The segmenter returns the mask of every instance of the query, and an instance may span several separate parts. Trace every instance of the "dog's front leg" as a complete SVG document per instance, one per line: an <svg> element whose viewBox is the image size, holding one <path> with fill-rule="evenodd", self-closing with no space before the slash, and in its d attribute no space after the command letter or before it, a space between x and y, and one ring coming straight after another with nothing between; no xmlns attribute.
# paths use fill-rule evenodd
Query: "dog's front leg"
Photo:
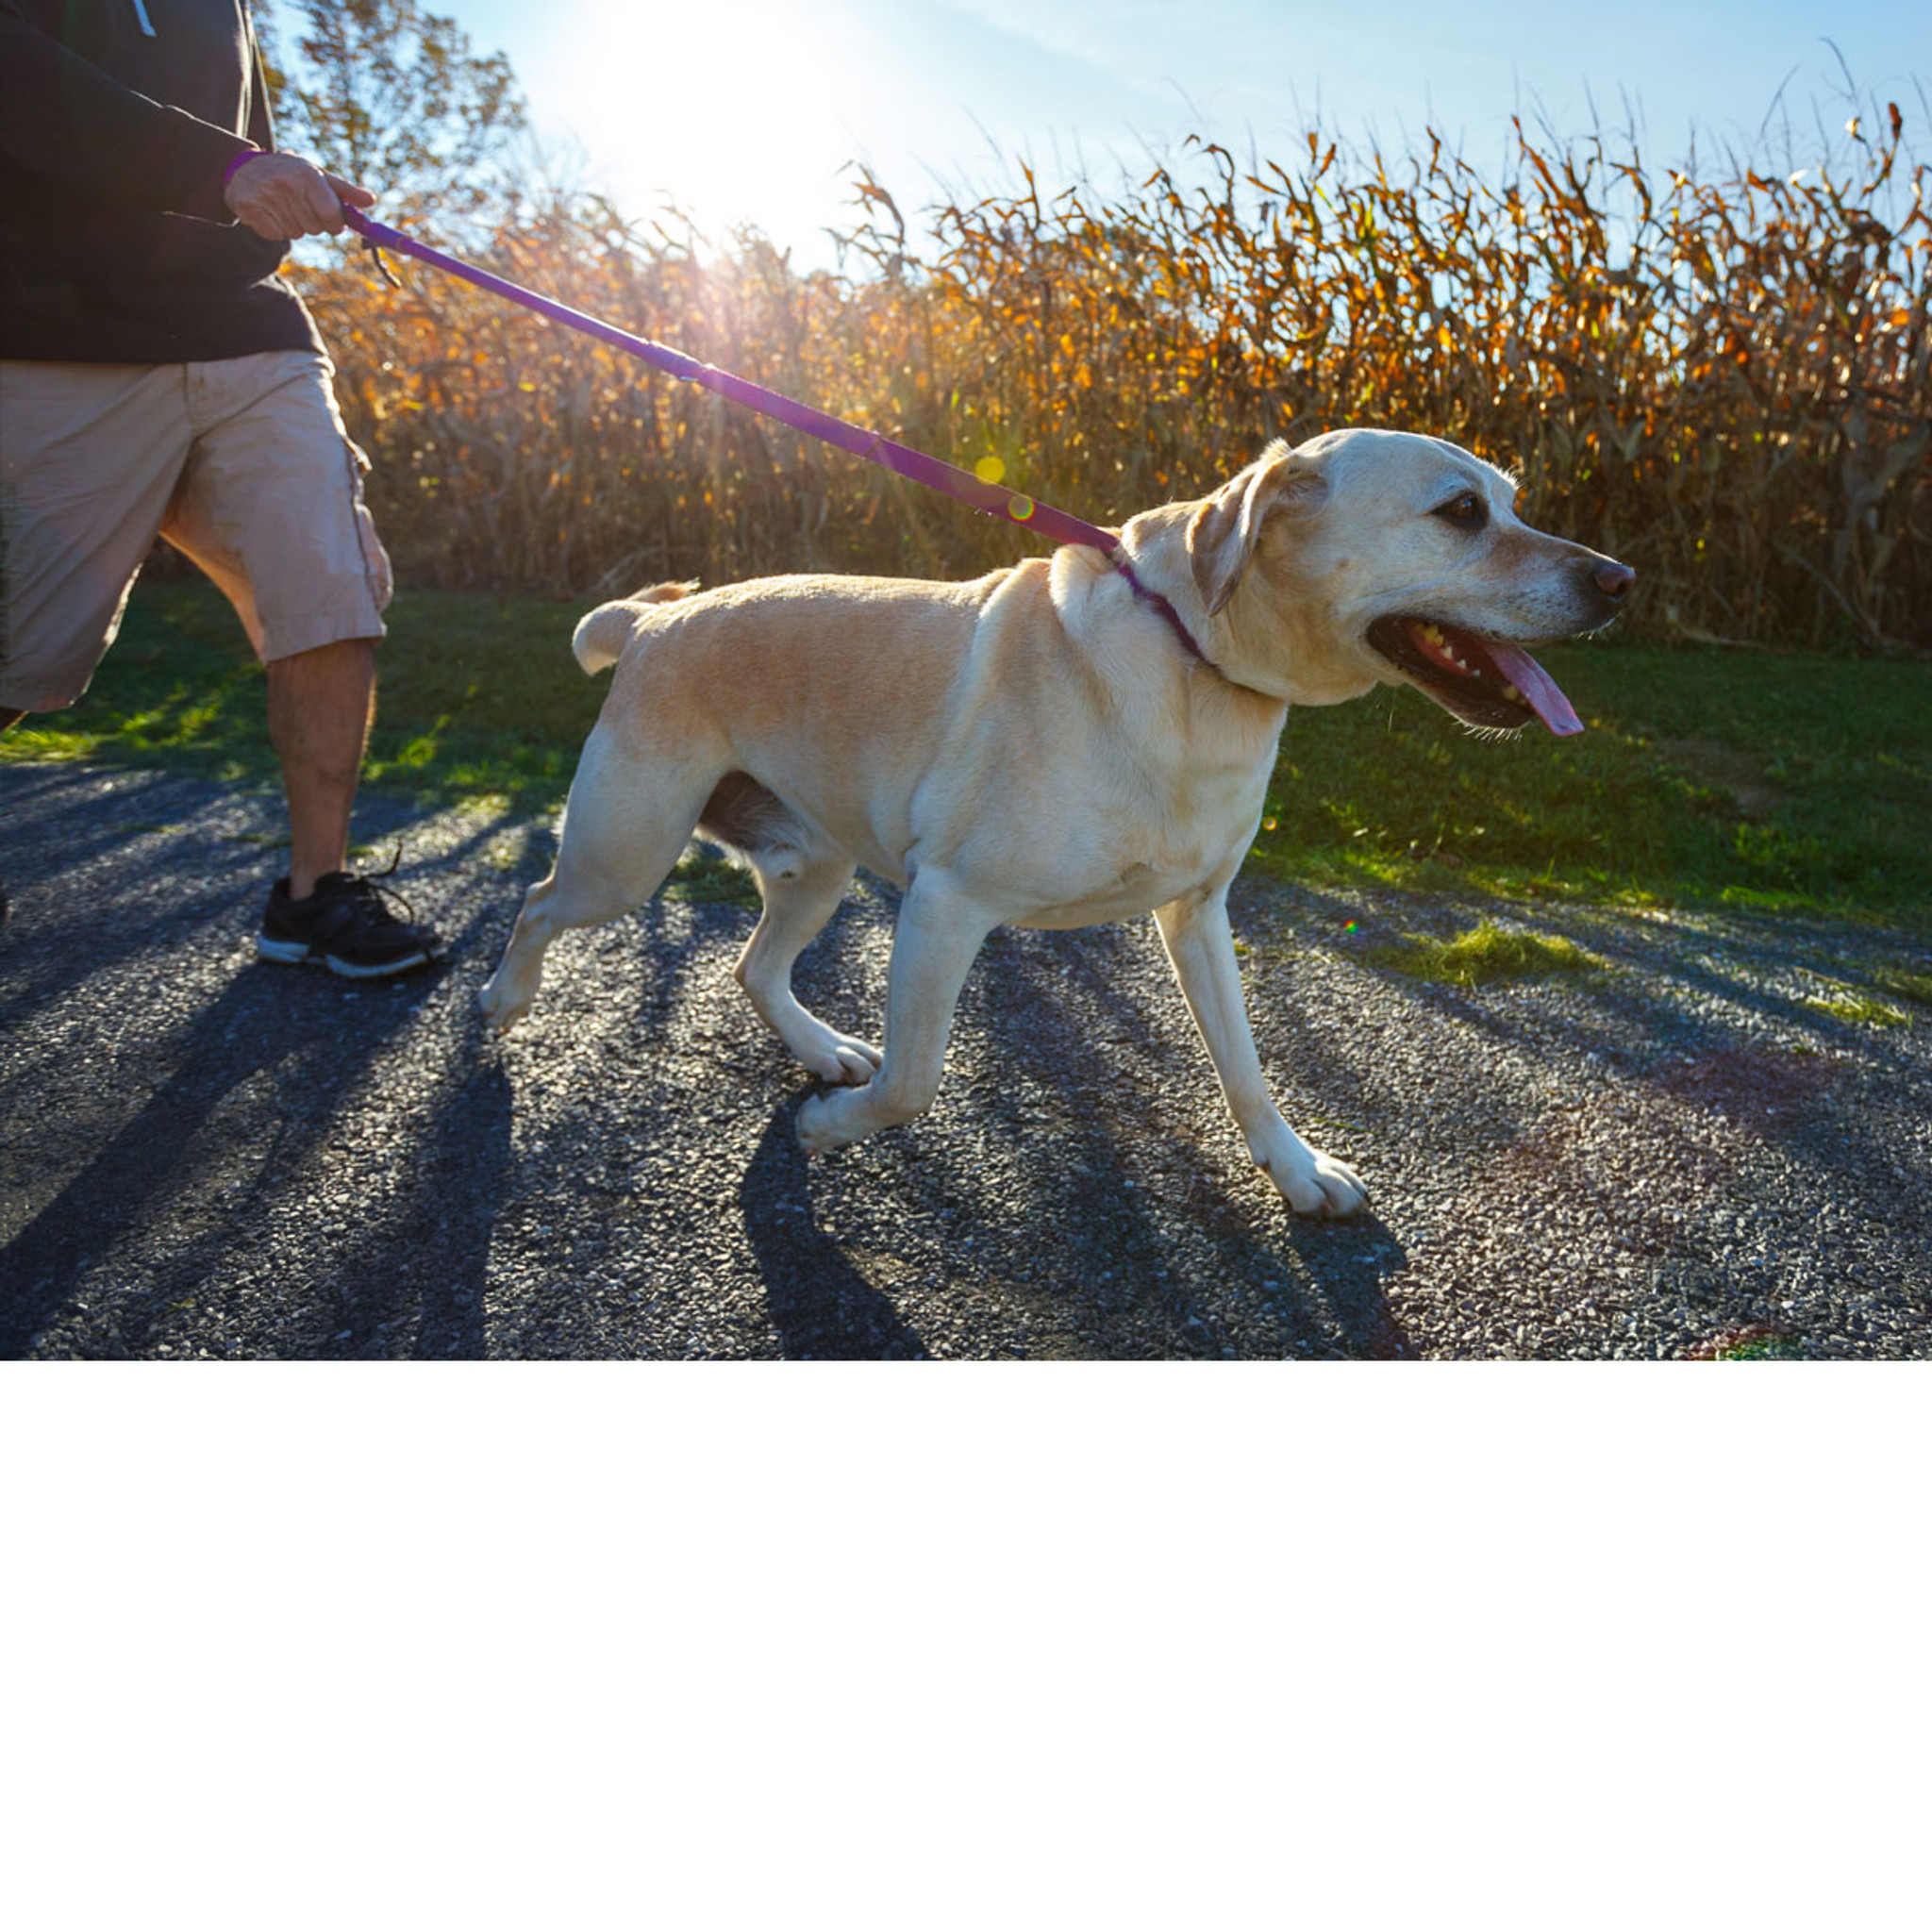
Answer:
<svg viewBox="0 0 1932 1932"><path fill-rule="evenodd" d="M909 1120L927 1109L937 1092L958 997L968 971L994 920L940 874L920 872L906 893L895 930L889 976L883 1056L878 1071L867 1085L844 1088L809 1100L799 1113L796 1133L807 1153L820 1153Z"/></svg>
<svg viewBox="0 0 1932 1932"><path fill-rule="evenodd" d="M1203 896L1186 896L1156 908L1155 916L1180 987L1216 1069L1224 1095L1252 1157L1298 1212L1341 1216L1355 1213L1367 1199L1364 1185L1349 1168L1304 1141L1286 1123L1268 1091L1249 1024L1225 903L1225 885Z"/></svg>

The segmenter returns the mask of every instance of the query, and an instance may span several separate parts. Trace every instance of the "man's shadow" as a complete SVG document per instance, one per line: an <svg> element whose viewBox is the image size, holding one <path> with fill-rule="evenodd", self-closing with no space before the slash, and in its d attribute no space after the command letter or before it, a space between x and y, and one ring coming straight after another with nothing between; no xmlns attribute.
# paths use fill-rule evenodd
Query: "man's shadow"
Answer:
<svg viewBox="0 0 1932 1932"><path fill-rule="evenodd" d="M58 1322L74 1352L105 1357L147 1355L160 1340L229 1341L253 1354L474 1356L483 1353L483 1292L491 1224L510 1158L509 1087L494 1058L466 1052L430 1057L451 1063L419 1129L397 1155L407 1171L366 1215L312 1179L315 1162L348 1129L384 1057L406 1049L405 1032L435 991L440 974L349 993L326 975L259 964L242 971L164 1050L173 1070L139 1108L0 1252L0 1357L22 1357ZM139 1259L129 1286L118 1285L105 1266L124 1245ZM208 1334L209 1295L231 1302ZM299 1203L310 1191L329 1205L304 1211Z"/></svg>

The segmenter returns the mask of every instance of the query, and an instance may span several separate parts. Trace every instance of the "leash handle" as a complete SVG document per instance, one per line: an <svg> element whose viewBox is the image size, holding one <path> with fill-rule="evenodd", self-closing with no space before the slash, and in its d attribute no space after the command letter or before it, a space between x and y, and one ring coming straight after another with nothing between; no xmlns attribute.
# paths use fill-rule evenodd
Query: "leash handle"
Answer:
<svg viewBox="0 0 1932 1932"><path fill-rule="evenodd" d="M621 329L433 247L344 205L342 210L348 226L367 242L386 278L394 282L378 252L384 248L413 258L575 331L592 337L682 381L687 381L944 494L981 512L1058 543L1096 548L1124 575L1136 596L1161 616L1192 657L1209 662L1168 599L1141 584L1116 535L1020 492L983 480L974 474L867 430L659 343Z"/></svg>

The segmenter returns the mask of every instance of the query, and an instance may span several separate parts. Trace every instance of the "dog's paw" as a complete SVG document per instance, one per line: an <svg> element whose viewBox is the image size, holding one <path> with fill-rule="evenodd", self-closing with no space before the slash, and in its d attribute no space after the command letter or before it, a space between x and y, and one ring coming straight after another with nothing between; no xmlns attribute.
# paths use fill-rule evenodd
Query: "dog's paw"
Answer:
<svg viewBox="0 0 1932 1932"><path fill-rule="evenodd" d="M1344 1218L1357 1213L1367 1201L1367 1189L1352 1169L1320 1150L1303 1145L1297 1148L1294 1156L1264 1158L1257 1162L1297 1213L1330 1218Z"/></svg>
<svg viewBox="0 0 1932 1932"><path fill-rule="evenodd" d="M799 1110L795 1124L796 1138L807 1156L823 1154L843 1143L846 1137L837 1131L835 1110L831 1097L815 1095L806 1101Z"/></svg>
<svg viewBox="0 0 1932 1932"><path fill-rule="evenodd" d="M494 980L485 985L477 996L477 1005L484 1017L491 1037L500 1038L518 1023L528 1010L528 1002L513 1003L499 990Z"/></svg>
<svg viewBox="0 0 1932 1932"><path fill-rule="evenodd" d="M799 1057L803 1065L817 1077L832 1086L863 1086L870 1082L883 1061L880 1050L862 1041L827 1031L825 1039Z"/></svg>

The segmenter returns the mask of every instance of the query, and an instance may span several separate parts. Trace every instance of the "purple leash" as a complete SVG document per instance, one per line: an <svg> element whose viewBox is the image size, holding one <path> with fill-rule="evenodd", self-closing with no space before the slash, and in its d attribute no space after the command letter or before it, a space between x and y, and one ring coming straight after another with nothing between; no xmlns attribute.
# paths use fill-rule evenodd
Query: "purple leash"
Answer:
<svg viewBox="0 0 1932 1932"><path fill-rule="evenodd" d="M346 223L375 253L383 247L407 255L639 358L682 381L691 382L988 514L1038 533L1052 541L1097 548L1124 578L1135 595L1160 615L1192 657L1208 661L1170 600L1141 583L1118 540L1101 528L1018 492L986 482L972 473L816 409L664 345L627 332L451 256L344 206Z"/></svg>

